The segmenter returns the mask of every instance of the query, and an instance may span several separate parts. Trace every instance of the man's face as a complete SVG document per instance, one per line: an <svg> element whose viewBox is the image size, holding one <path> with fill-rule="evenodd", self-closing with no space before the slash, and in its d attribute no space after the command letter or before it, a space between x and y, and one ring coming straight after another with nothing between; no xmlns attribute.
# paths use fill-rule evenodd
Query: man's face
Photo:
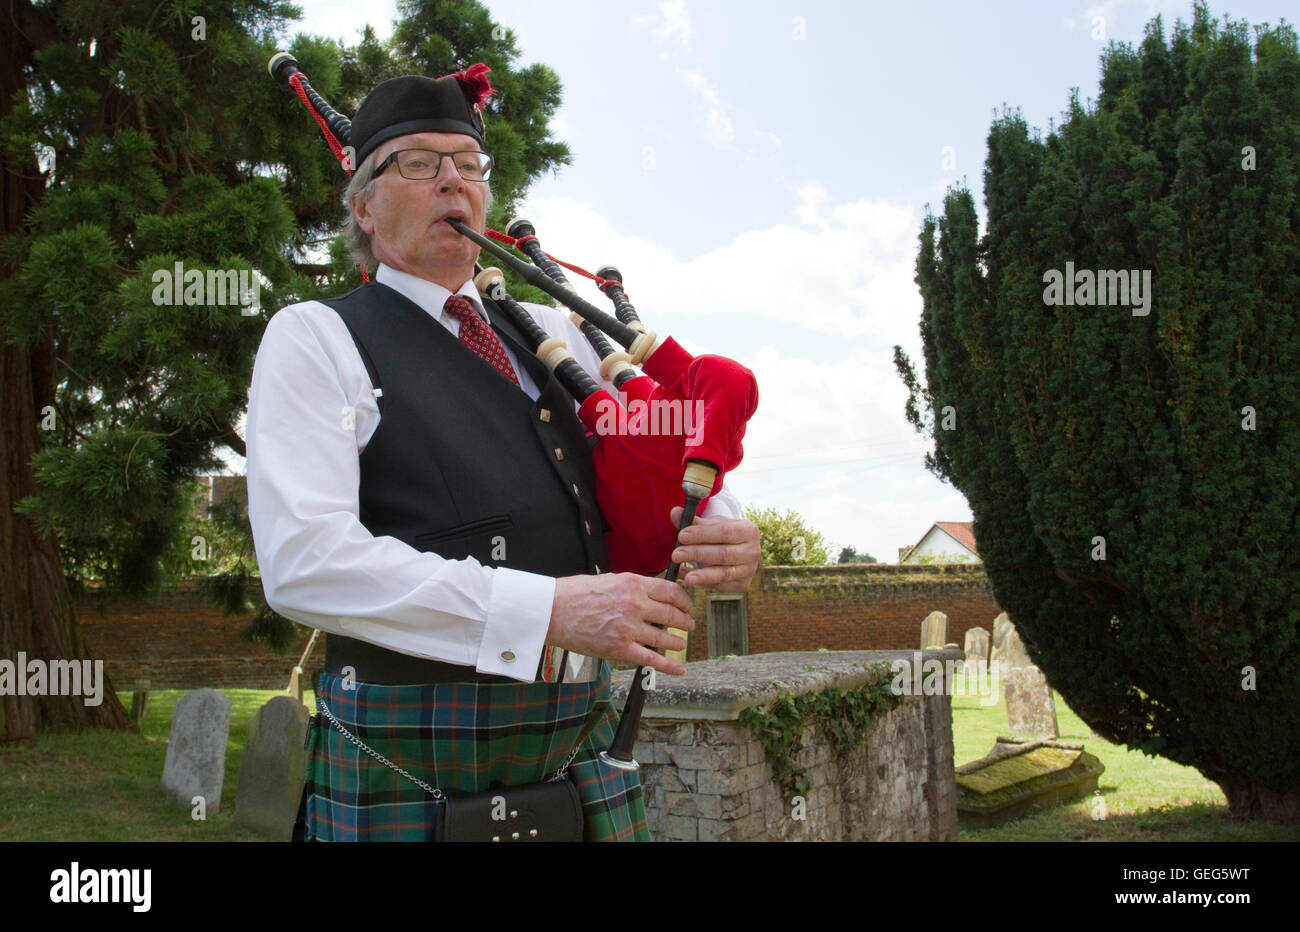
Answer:
<svg viewBox="0 0 1300 932"><path fill-rule="evenodd" d="M371 236L371 249L378 260L394 268L434 282L455 292L471 276L480 248L443 221L451 215L480 233L485 227L487 183L462 179L450 158L443 158L436 178L410 181L401 175L396 164L390 164L375 181L374 195L367 203L355 198L352 207L360 228ZM395 150L416 148L447 152L481 149L477 142L468 135L441 133L417 133L388 140L376 150L376 165Z"/></svg>

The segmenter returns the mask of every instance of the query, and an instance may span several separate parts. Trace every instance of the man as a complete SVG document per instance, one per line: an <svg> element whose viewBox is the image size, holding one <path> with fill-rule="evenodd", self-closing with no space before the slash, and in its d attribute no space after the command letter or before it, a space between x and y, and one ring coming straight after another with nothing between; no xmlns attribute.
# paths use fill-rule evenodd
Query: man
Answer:
<svg viewBox="0 0 1300 932"><path fill-rule="evenodd" d="M647 839L637 775L606 767L595 755L609 740L618 714L608 698L609 664L584 658L616 659L680 675L685 666L657 652L685 647L667 628L694 629L687 593L662 579L608 572L588 448L573 405L495 305L480 299L471 283L479 248L444 222L451 216L483 231L489 198L480 105L491 89L477 67L439 80L409 75L378 85L359 109L350 138L359 167L349 187L349 241L360 258L377 262L375 282L338 299L287 306L271 319L256 359L247 422L249 506L265 594L273 610L328 633L317 723L310 737L307 783L299 816L305 837L326 840L429 839L437 826L441 794L539 782L566 768L580 791L588 839ZM682 580L735 592L747 588L759 561L758 533L724 488L681 539L679 560L698 564ZM565 317L551 307L527 306L544 329L563 338L589 372L598 369L595 354Z"/></svg>

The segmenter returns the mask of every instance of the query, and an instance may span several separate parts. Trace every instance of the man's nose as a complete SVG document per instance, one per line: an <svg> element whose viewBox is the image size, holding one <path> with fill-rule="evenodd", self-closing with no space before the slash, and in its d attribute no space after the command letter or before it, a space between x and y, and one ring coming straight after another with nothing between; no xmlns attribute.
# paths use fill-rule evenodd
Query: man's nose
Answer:
<svg viewBox="0 0 1300 932"><path fill-rule="evenodd" d="M435 177L435 184L440 192L454 191L463 185L464 180L455 166L454 159L451 155L444 154L440 156L438 173Z"/></svg>

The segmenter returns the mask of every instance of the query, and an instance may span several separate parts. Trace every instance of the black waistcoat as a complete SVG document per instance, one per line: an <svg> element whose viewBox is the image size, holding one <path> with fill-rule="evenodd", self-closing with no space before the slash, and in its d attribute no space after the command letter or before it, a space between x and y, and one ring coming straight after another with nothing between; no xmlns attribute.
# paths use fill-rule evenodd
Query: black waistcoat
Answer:
<svg viewBox="0 0 1300 932"><path fill-rule="evenodd" d="M589 445L570 398L547 368L524 346L525 340L493 302L483 300L493 327L542 391L535 403L412 301L384 284L372 283L324 303L339 314L352 336L378 395L381 420L360 457L360 522L375 536L392 536L421 551L555 577L605 571L608 567ZM345 648L372 667L376 662L401 666L407 679L419 672L410 664L428 664L427 681L488 679L471 668L417 660L350 639L327 638L327 669Z"/></svg>

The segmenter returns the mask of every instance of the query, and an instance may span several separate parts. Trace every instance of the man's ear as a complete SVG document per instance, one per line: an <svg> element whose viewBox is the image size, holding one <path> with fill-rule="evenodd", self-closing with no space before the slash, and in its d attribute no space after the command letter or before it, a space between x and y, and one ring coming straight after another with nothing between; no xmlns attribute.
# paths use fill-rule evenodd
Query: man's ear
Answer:
<svg viewBox="0 0 1300 932"><path fill-rule="evenodd" d="M351 200L351 208L359 228L368 236L372 236L374 232L375 222L370 212L368 199L363 198L359 195L354 195Z"/></svg>

